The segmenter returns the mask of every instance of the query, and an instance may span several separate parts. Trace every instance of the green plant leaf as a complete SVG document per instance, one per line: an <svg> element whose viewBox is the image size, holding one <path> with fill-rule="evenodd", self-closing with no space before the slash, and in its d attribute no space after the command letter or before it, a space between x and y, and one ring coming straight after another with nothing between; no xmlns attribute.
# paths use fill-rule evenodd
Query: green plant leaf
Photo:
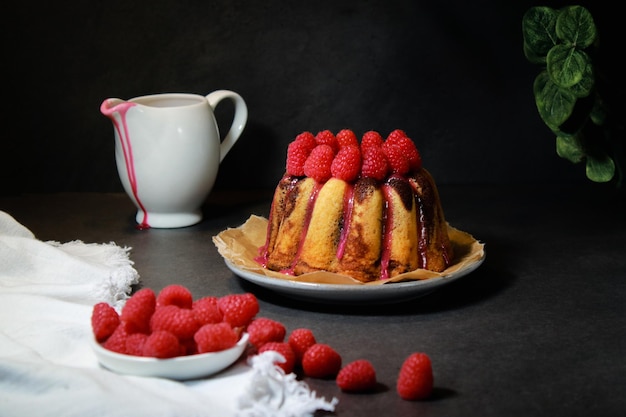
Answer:
<svg viewBox="0 0 626 417"><path fill-rule="evenodd" d="M588 64L583 71L582 76L579 82L571 86L570 90L576 97L581 98L586 97L593 91L595 84L595 76L593 70L593 66L590 59Z"/></svg>
<svg viewBox="0 0 626 417"><path fill-rule="evenodd" d="M613 160L610 156L603 154L598 157L590 155L587 156L586 165L586 177L595 182L609 182L615 176L615 164Z"/></svg>
<svg viewBox="0 0 626 417"><path fill-rule="evenodd" d="M584 150L578 135L573 136L557 136L556 141L556 149L557 155L563 158L568 160L573 163L578 163L582 161L585 156Z"/></svg>
<svg viewBox="0 0 626 417"><path fill-rule="evenodd" d="M546 63L546 55L537 55L533 49L525 42L523 44L523 48L524 54L528 61L534 64L543 65L547 64Z"/></svg>
<svg viewBox="0 0 626 417"><path fill-rule="evenodd" d="M556 32L557 11L551 8L538 6L528 9L524 15L522 21L522 31L527 58L532 57L545 57L550 49L558 43Z"/></svg>
<svg viewBox="0 0 626 417"><path fill-rule="evenodd" d="M540 115L545 124L554 132L558 132L560 126L568 119L572 112L576 103L576 96L567 90L560 88L551 80L546 71L542 71L535 79L533 89L537 108Z"/></svg>
<svg viewBox="0 0 626 417"><path fill-rule="evenodd" d="M547 59L547 70L552 80L560 87L569 88L579 83L583 79L584 75L589 73L588 67L591 68L590 56L584 52L568 46L560 44L555 46L548 52Z"/></svg>
<svg viewBox="0 0 626 417"><path fill-rule="evenodd" d="M591 13L585 8L581 6L569 6L560 10L556 23L555 30L558 37L566 43L578 49L585 49L594 43L597 35L597 30Z"/></svg>

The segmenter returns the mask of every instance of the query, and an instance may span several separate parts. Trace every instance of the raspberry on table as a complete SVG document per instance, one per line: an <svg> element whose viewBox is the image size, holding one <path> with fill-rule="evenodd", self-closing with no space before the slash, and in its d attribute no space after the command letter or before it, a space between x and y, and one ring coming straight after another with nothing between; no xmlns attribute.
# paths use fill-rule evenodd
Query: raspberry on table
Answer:
<svg viewBox="0 0 626 417"><path fill-rule="evenodd" d="M431 361L428 355L424 353L417 352L408 356L402 364L397 381L396 388L398 395L405 400L419 400L428 398L431 394L433 390L434 379L433 374Z"/></svg>
<svg viewBox="0 0 626 417"><path fill-rule="evenodd" d="M157 308L151 318L150 323L150 328L152 332L162 330L168 331L176 336L179 340L183 340L193 338L194 333L201 327L196 319L193 310L180 307L174 304L170 304Z"/></svg>
<svg viewBox="0 0 626 417"><path fill-rule="evenodd" d="M184 352L177 337L170 332L163 330L158 330L151 333L146 339L143 348L143 356L160 358L163 359L179 356Z"/></svg>
<svg viewBox="0 0 626 417"><path fill-rule="evenodd" d="M188 288L178 284L172 284L163 288L159 293L156 300L156 306L159 307L170 305L175 305L179 307L189 309L192 307L193 299L192 294Z"/></svg>
<svg viewBox="0 0 626 417"><path fill-rule="evenodd" d="M292 349L288 342L268 342L259 347L258 353L262 353L269 350L275 351L279 353L284 357L285 361L283 362L276 362L275 364L281 368L287 374L293 372L296 360L295 354Z"/></svg>
<svg viewBox="0 0 626 417"><path fill-rule="evenodd" d="M207 296L202 298L195 300L192 306L192 310L197 322L201 325L211 323L220 323L223 319L223 314L218 305L218 298L213 296Z"/></svg>
<svg viewBox="0 0 626 417"><path fill-rule="evenodd" d="M105 302L101 302L94 305L91 318L91 323L94 336L99 343L103 342L113 333L120 323L120 318L116 310L112 306Z"/></svg>
<svg viewBox="0 0 626 417"><path fill-rule="evenodd" d="M249 342L258 349L267 342L283 342L286 335L286 329L284 325L278 321L262 317L254 319L248 326L246 330L249 335Z"/></svg>
<svg viewBox="0 0 626 417"><path fill-rule="evenodd" d="M304 167L304 171L305 175L316 180L318 183L323 183L332 177L331 167L335 154L334 150L328 144L320 144L314 148L305 162Z"/></svg>
<svg viewBox="0 0 626 417"><path fill-rule="evenodd" d="M126 302L122 309L120 318L128 333L134 333L138 332L143 333L150 333L150 319L156 307L156 296L153 290L148 288L143 288L132 295Z"/></svg>
<svg viewBox="0 0 626 417"><path fill-rule="evenodd" d="M314 378L324 378L335 377L341 368L342 360L340 355L329 345L321 343L317 343L305 351L302 360L302 368L305 375Z"/></svg>
<svg viewBox="0 0 626 417"><path fill-rule="evenodd" d="M360 359L352 362L343 367L339 372L336 378L336 383L342 391L351 392L365 392L373 390L377 386L376 373L374 367L368 360Z"/></svg>
<svg viewBox="0 0 626 417"><path fill-rule="evenodd" d="M288 338L288 342L290 345L296 356L296 364L300 364L303 356L307 349L317 343L316 339L313 333L310 329L306 328L299 328L293 330L290 334Z"/></svg>
<svg viewBox="0 0 626 417"><path fill-rule="evenodd" d="M333 177L349 182L355 180L358 176L361 170L361 152L358 145L347 145L339 149L333 160L331 166L331 173Z"/></svg>
<svg viewBox="0 0 626 417"><path fill-rule="evenodd" d="M222 322L223 323L211 324L205 324L194 334L194 341L196 342L198 353L214 352L228 349L236 345L238 339L238 335L228 323Z"/></svg>
<svg viewBox="0 0 626 417"><path fill-rule="evenodd" d="M228 323L233 327L245 327L250 323L259 311L259 304L255 295L251 293L245 293L241 294L230 294L218 298L218 306L223 315L223 320Z"/></svg>

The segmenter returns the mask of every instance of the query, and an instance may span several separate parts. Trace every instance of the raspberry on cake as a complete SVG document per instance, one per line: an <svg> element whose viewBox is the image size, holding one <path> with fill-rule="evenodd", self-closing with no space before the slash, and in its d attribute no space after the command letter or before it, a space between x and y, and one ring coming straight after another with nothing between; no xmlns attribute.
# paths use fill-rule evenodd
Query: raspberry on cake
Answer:
<svg viewBox="0 0 626 417"><path fill-rule="evenodd" d="M391 132L385 141L377 131L368 131L363 135L360 145L355 142L356 134L345 128L335 135L327 129L314 136L308 132L300 133L288 148L285 174L276 187L268 221L266 242L259 250L258 261L267 269L295 276L321 270L349 276L362 282L388 279L420 268L440 272L450 266L454 255L443 211L434 179L422 165L421 155L410 138L400 128Z"/></svg>

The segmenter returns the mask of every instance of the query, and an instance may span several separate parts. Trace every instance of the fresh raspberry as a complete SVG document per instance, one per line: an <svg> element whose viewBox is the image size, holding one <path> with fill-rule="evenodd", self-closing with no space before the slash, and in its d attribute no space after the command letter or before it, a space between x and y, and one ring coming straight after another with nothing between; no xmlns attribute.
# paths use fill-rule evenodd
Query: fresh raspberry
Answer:
<svg viewBox="0 0 626 417"><path fill-rule="evenodd" d="M329 130L320 131L315 137L317 145L325 144L330 146L334 153L338 152L339 147L336 136Z"/></svg>
<svg viewBox="0 0 626 417"><path fill-rule="evenodd" d="M336 138L338 144L338 148L340 149L347 146L359 146L357 137L353 131L349 129L343 129L337 133Z"/></svg>
<svg viewBox="0 0 626 417"><path fill-rule="evenodd" d="M372 364L368 360L360 359L352 362L343 367L339 372L336 378L336 382L340 389L347 392L364 392L373 390L377 383L375 370Z"/></svg>
<svg viewBox="0 0 626 417"><path fill-rule="evenodd" d="M145 343L149 335L142 333L134 333L127 336L126 341L126 353L130 355L139 356L143 356L143 350Z"/></svg>
<svg viewBox="0 0 626 417"><path fill-rule="evenodd" d="M304 164L304 171L305 175L316 180L317 182L322 183L326 182L327 180L331 178L331 166L335 153L329 144L321 144L314 148Z"/></svg>
<svg viewBox="0 0 626 417"><path fill-rule="evenodd" d="M283 342L286 335L286 328L282 323L268 318L260 317L254 319L248 326L246 330L249 335L249 342L258 349L267 342Z"/></svg>
<svg viewBox="0 0 626 417"><path fill-rule="evenodd" d="M198 353L198 349L197 344L193 338L189 339L181 340L178 341L181 345L183 351L182 355L193 355Z"/></svg>
<svg viewBox="0 0 626 417"><path fill-rule="evenodd" d="M261 353L270 350L275 351L279 353L284 357L285 361L283 362L277 362L276 365L283 369L286 374L292 373L294 368L296 359L295 354L290 346L288 342L269 342L262 345L258 352Z"/></svg>
<svg viewBox="0 0 626 417"><path fill-rule="evenodd" d="M126 302L121 313L121 321L124 325L128 333L134 333L138 332L143 333L150 333L150 318L154 312L156 304L156 297L154 291L148 288L143 288L132 295Z"/></svg>
<svg viewBox="0 0 626 417"><path fill-rule="evenodd" d="M306 145L309 151L310 152L317 144L315 137L311 132L306 131L299 134L298 134L294 140L295 141L301 142Z"/></svg>
<svg viewBox="0 0 626 417"><path fill-rule="evenodd" d="M304 140L300 141L297 140L290 143L288 147L287 153L286 170L287 174L295 176L304 176L304 166L306 161L312 150Z"/></svg>
<svg viewBox="0 0 626 417"><path fill-rule="evenodd" d="M176 336L180 340L192 338L194 334L200 327L200 325L195 318L194 312L190 309L182 308L172 304L157 308L151 318L150 323L150 328L152 332L163 330L168 331Z"/></svg>
<svg viewBox="0 0 626 417"><path fill-rule="evenodd" d="M383 146L384 141L382 137L378 132L374 131L367 131L363 136L361 140L361 147L362 151L370 147L375 147L379 148Z"/></svg>
<svg viewBox="0 0 626 417"><path fill-rule="evenodd" d="M333 160L331 166L331 172L333 177L349 182L355 180L358 176L361 170L361 153L359 147L356 145L348 145L341 148Z"/></svg>
<svg viewBox="0 0 626 417"><path fill-rule="evenodd" d="M208 296L195 300L192 306L192 310L194 314L196 320L200 325L212 323L220 323L223 319L223 314L218 306L218 297Z"/></svg>
<svg viewBox="0 0 626 417"><path fill-rule="evenodd" d="M397 145L386 142L383 146L383 152L384 152L392 172L397 174L404 175L408 173L410 169L410 164L408 159L401 148Z"/></svg>
<svg viewBox="0 0 626 417"><path fill-rule="evenodd" d="M296 363L300 364L303 356L307 349L316 343L316 339L313 333L310 329L306 328L299 328L292 331L288 338L288 342L294 352L296 356Z"/></svg>
<svg viewBox="0 0 626 417"><path fill-rule="evenodd" d="M302 359L302 368L305 375L314 378L322 378L335 377L340 370L342 361L341 356L329 345L320 343L316 343L305 352Z"/></svg>
<svg viewBox="0 0 626 417"><path fill-rule="evenodd" d="M397 392L402 399L407 400L419 400L428 398L432 394L434 380L431 362L429 357L423 353L413 353L407 357L401 367L397 381Z"/></svg>
<svg viewBox="0 0 626 417"><path fill-rule="evenodd" d="M386 177L389 168L388 161L381 147L367 147L363 149L363 160L361 173L363 177L372 178L381 181Z"/></svg>
<svg viewBox="0 0 626 417"><path fill-rule="evenodd" d="M406 137L407 137L406 133L402 130L400 129L396 129L390 133L387 138L387 141L391 141L392 142L399 138Z"/></svg>
<svg viewBox="0 0 626 417"><path fill-rule="evenodd" d="M228 323L222 322L223 323L211 324L205 324L195 333L194 340L196 343L198 353L214 352L228 349L236 345L238 339L238 335Z"/></svg>
<svg viewBox="0 0 626 417"><path fill-rule="evenodd" d="M159 307L170 305L175 305L182 308L191 309L193 301L192 293L184 286L176 284L172 284L163 288L158 294L156 302L156 306Z"/></svg>
<svg viewBox="0 0 626 417"><path fill-rule="evenodd" d="M128 334L124 325L119 325L111 335L102 345L106 349L119 353L126 354L126 341Z"/></svg>
<svg viewBox="0 0 626 417"><path fill-rule="evenodd" d="M259 306L258 301L255 295L251 293L245 293L241 294L230 294L218 298L218 306L223 315L223 320L231 325L233 328L238 327L245 327L250 323L259 311Z"/></svg>
<svg viewBox="0 0 626 417"><path fill-rule="evenodd" d="M397 146L401 149L401 153L406 157L409 162L410 170L418 170L421 168L422 164L421 156L418 151L414 143L411 139L406 136L390 136L387 140L386 145L392 145Z"/></svg>
<svg viewBox="0 0 626 417"><path fill-rule="evenodd" d="M91 323L94 336L98 342L102 343L111 335L118 326L120 322L120 317L114 308L106 302L101 302L96 304L95 304L92 310Z"/></svg>
<svg viewBox="0 0 626 417"><path fill-rule="evenodd" d="M174 334L164 330L158 330L153 332L146 338L143 349L143 356L160 358L162 359L175 357L181 355L183 351L178 339Z"/></svg>

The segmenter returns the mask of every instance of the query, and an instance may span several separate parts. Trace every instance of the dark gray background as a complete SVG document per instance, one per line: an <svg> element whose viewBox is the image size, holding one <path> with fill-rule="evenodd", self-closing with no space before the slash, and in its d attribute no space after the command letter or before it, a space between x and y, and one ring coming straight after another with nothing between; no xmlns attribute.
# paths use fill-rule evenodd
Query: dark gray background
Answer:
<svg viewBox="0 0 626 417"><path fill-rule="evenodd" d="M374 128L384 134L401 127L415 140L425 163L440 184L492 183L585 182L584 168L557 157L554 138L537 115L531 86L539 68L526 61L522 51L521 18L530 5L558 6L575 3L486 0L411 1L407 0L327 1L156 0L89 2L73 1L44 3L10 2L5 17L5 85L0 194L70 191L122 191L114 161L113 126L99 111L99 105L108 97L128 98L159 92L188 92L205 94L217 89L231 89L243 95L249 107L249 122L244 134L223 162L215 189L272 189L283 172L287 143L301 131L350 128L359 134ZM597 1L587 5L605 35L605 43L623 44L608 7ZM227 125L231 110L226 104L216 113L223 126Z"/></svg>

